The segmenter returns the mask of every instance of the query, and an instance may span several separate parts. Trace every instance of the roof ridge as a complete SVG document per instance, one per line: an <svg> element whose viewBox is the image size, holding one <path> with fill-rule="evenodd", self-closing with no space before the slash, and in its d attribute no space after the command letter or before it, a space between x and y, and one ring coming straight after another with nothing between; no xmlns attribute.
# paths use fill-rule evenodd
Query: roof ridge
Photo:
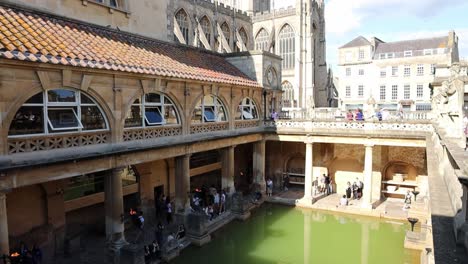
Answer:
<svg viewBox="0 0 468 264"><path fill-rule="evenodd" d="M391 44L405 42L416 41L423 40L440 39L445 38L449 38L446 36L439 36L435 37L431 37L419 38L413 39L401 40L386 42L380 44Z"/></svg>

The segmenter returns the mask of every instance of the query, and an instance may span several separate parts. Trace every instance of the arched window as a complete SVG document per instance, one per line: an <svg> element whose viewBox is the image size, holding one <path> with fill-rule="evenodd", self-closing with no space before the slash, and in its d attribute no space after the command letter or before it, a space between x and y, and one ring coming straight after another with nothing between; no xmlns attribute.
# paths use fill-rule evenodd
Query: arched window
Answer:
<svg viewBox="0 0 468 264"><path fill-rule="evenodd" d="M209 45L211 45L211 30L212 30L210 21L208 19L205 15L200 21L200 25L203 30L204 36L205 36L207 40Z"/></svg>
<svg viewBox="0 0 468 264"><path fill-rule="evenodd" d="M9 135L12 136L34 134L48 134L66 132L79 132L84 131L107 130L108 124L104 114L98 105L92 98L80 91L65 89L55 89L39 93L27 100L17 112L9 128Z"/></svg>
<svg viewBox="0 0 468 264"><path fill-rule="evenodd" d="M242 100L238 107L236 115L236 120L247 120L258 119L258 113L257 108L253 100L247 97Z"/></svg>
<svg viewBox="0 0 468 264"><path fill-rule="evenodd" d="M263 27L258 33L255 39L255 50L259 50L268 51L269 34L268 33Z"/></svg>
<svg viewBox="0 0 468 264"><path fill-rule="evenodd" d="M154 93L145 94L141 99L136 99L132 105L130 110L127 114L125 121L125 128L134 127L146 127L151 126L170 125L179 124L179 120L176 108L171 100L166 96L162 94Z"/></svg>
<svg viewBox="0 0 468 264"><path fill-rule="evenodd" d="M221 25L221 29L226 39L228 45L230 45L230 38L231 32L229 27L227 23L225 22ZM225 49L224 50L225 52Z"/></svg>
<svg viewBox="0 0 468 264"><path fill-rule="evenodd" d="M246 32L244 28L243 27L239 30L239 34L246 48L247 48L248 44L248 37ZM238 51L244 51L240 49L239 49ZM238 49L237 45L236 46Z"/></svg>
<svg viewBox="0 0 468 264"><path fill-rule="evenodd" d="M182 9L176 13L175 17L185 42L185 44L188 44L189 38L189 22L187 13ZM175 36L175 40L181 42L182 44L182 40L178 40L177 37L178 36Z"/></svg>
<svg viewBox="0 0 468 264"><path fill-rule="evenodd" d="M227 121L227 114L225 110L226 109L224 105L221 100L217 97L213 95L207 95L202 98L196 106L193 113L192 118L192 123L218 122Z"/></svg>
<svg viewBox="0 0 468 264"><path fill-rule="evenodd" d="M295 107L294 90L294 89L291 83L286 81L282 85L282 92L283 90L282 99L282 103L283 107Z"/></svg>
<svg viewBox="0 0 468 264"><path fill-rule="evenodd" d="M281 29L281 30L278 36L279 42L279 54L282 58L283 59L282 64L282 68L285 69L289 69L294 68L295 64L295 35L293 30L291 26L287 24Z"/></svg>

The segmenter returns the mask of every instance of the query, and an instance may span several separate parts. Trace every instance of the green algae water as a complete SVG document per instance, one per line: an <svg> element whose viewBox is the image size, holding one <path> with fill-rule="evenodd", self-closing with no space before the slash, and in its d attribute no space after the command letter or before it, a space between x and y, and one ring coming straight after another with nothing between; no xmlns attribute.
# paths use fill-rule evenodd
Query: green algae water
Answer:
<svg viewBox="0 0 468 264"><path fill-rule="evenodd" d="M419 263L419 256L416 251L404 250L404 241L405 231L409 229L409 224L396 221L386 221L381 219L330 213L289 207L278 205L266 204L253 212L251 218L245 222L233 221L221 230L212 235L212 241L200 248L192 246L183 251L180 256L171 262L175 264L200 263L249 264L351 264L408 264Z"/></svg>

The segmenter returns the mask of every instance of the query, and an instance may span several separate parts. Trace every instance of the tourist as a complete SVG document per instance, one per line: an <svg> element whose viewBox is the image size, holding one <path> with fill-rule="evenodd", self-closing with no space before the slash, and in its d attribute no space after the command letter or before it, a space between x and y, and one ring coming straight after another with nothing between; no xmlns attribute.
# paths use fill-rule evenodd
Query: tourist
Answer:
<svg viewBox="0 0 468 264"><path fill-rule="evenodd" d="M317 195L318 191L319 191L319 187L318 183L319 181L317 176L316 178L312 183L312 188L313 196Z"/></svg>
<svg viewBox="0 0 468 264"><path fill-rule="evenodd" d="M162 245L163 241L163 235L164 227L161 222L158 222L158 224L156 228L155 236L156 240L159 245Z"/></svg>
<svg viewBox="0 0 468 264"><path fill-rule="evenodd" d="M327 194L325 195L329 195L330 194L329 190L331 189L329 189L330 183L330 179L329 175L325 175L324 173L325 182L324 180L325 184L325 191L323 191Z"/></svg>
<svg viewBox="0 0 468 264"><path fill-rule="evenodd" d="M200 198L196 195L198 194L194 194L192 200L192 204L194 205L192 205L195 211L198 211L200 207Z"/></svg>
<svg viewBox="0 0 468 264"><path fill-rule="evenodd" d="M272 195L273 186L273 182L269 177L266 183L267 192L267 196L271 197Z"/></svg>
<svg viewBox="0 0 468 264"><path fill-rule="evenodd" d="M288 191L289 187L289 180L290 182L289 176L287 173L283 178L283 187L284 191Z"/></svg>
<svg viewBox="0 0 468 264"><path fill-rule="evenodd" d="M358 201L362 196L363 186L364 188L363 184L362 180L361 182L358 178L356 178L357 186L358 187L357 192L357 196L358 198L357 197Z"/></svg>
<svg viewBox="0 0 468 264"><path fill-rule="evenodd" d="M143 212L141 210L138 217L138 228L141 230L143 230L144 225L144 221L145 221L143 216Z"/></svg>
<svg viewBox="0 0 468 264"><path fill-rule="evenodd" d="M209 214L209 221L212 221L214 217L215 213L214 215L214 210L212 205L209 205L207 211L208 216Z"/></svg>
<svg viewBox="0 0 468 264"><path fill-rule="evenodd" d="M144 248L144 256L145 264L147 264L151 263L151 253L148 245L145 245Z"/></svg>
<svg viewBox="0 0 468 264"><path fill-rule="evenodd" d="M329 179L329 183L327 191L328 191L328 194L332 194L333 192L333 180L331 180L332 179L328 176L330 180Z"/></svg>
<svg viewBox="0 0 468 264"><path fill-rule="evenodd" d="M358 188L359 190L358 183L355 181L354 180L352 187L353 195L353 199L358 199Z"/></svg>
<svg viewBox="0 0 468 264"><path fill-rule="evenodd" d="M353 114L351 110L348 110L347 115L346 113L346 117L347 121L353 121L354 119L354 118Z"/></svg>
<svg viewBox="0 0 468 264"><path fill-rule="evenodd" d="M382 109L382 120L385 121L389 119L390 118L390 114L388 110L386 109Z"/></svg>
<svg viewBox="0 0 468 264"><path fill-rule="evenodd" d="M172 205L170 201L166 204L166 220L168 225L172 223Z"/></svg>
<svg viewBox="0 0 468 264"><path fill-rule="evenodd" d="M382 121L382 114L381 109L378 109L377 113L376 113L378 120L378 121Z"/></svg>
<svg viewBox="0 0 468 264"><path fill-rule="evenodd" d="M216 191L214 195L214 209L216 214L219 214L220 208L220 197L219 192Z"/></svg>
<svg viewBox="0 0 468 264"><path fill-rule="evenodd" d="M348 200L346 196L347 195L343 195L340 199L340 205L343 206L347 206L348 204Z"/></svg>
<svg viewBox="0 0 468 264"><path fill-rule="evenodd" d="M151 245L150 249L151 259L152 261L156 261L156 260L160 259L161 255L161 251L158 242L154 240Z"/></svg>
<svg viewBox="0 0 468 264"><path fill-rule="evenodd" d="M348 180L347 184L346 193L346 198L349 199L351 198L352 188L351 189L351 184Z"/></svg>
<svg viewBox="0 0 468 264"><path fill-rule="evenodd" d="M278 120L278 113L273 109L272 113L271 114L271 119L275 121Z"/></svg>
<svg viewBox="0 0 468 264"><path fill-rule="evenodd" d="M323 193L325 190L325 174L323 174L320 179L320 185L319 190L320 188L320 193Z"/></svg>
<svg viewBox="0 0 468 264"><path fill-rule="evenodd" d="M405 196L404 203L403 211L404 210L406 210L410 208L411 204L411 197L412 199L411 195L410 190L408 190Z"/></svg>
<svg viewBox="0 0 468 264"><path fill-rule="evenodd" d="M176 235L176 239L181 239L185 237L185 228L183 224L181 224L181 226L180 224Z"/></svg>
<svg viewBox="0 0 468 264"><path fill-rule="evenodd" d="M364 117L361 109L358 108L356 112L356 121L364 121Z"/></svg>
<svg viewBox="0 0 468 264"><path fill-rule="evenodd" d="M224 189L221 193L220 202L220 212L219 212L220 214L224 213L226 209L225 210L226 198L226 193Z"/></svg>

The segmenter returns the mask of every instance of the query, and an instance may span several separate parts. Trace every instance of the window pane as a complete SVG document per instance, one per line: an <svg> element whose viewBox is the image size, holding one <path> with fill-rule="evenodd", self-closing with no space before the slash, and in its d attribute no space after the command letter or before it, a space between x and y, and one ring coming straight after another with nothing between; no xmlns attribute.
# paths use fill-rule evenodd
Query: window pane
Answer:
<svg viewBox="0 0 468 264"><path fill-rule="evenodd" d="M213 107L205 107L204 110L204 118L206 122L212 122L216 121L215 115Z"/></svg>
<svg viewBox="0 0 468 264"><path fill-rule="evenodd" d="M176 111L174 107L175 106L165 106L165 110L164 115L165 123L168 124L178 124L178 121Z"/></svg>
<svg viewBox="0 0 468 264"><path fill-rule="evenodd" d="M25 102L25 104L42 104L43 102L43 93L42 92L35 95Z"/></svg>
<svg viewBox="0 0 468 264"><path fill-rule="evenodd" d="M205 96L203 100L205 106L206 105L214 105L214 97L209 95Z"/></svg>
<svg viewBox="0 0 468 264"><path fill-rule="evenodd" d="M52 130L60 130L73 129L77 129L81 127L81 125L76 116L76 111L72 108L49 108L48 110L48 114L49 126L50 124Z"/></svg>
<svg viewBox="0 0 468 264"><path fill-rule="evenodd" d="M14 119L11 124L9 130L9 135L18 135L33 134L44 133L43 124L43 106L23 106L17 112Z"/></svg>
<svg viewBox="0 0 468 264"><path fill-rule="evenodd" d="M224 107L218 107L217 119L215 120L218 122L222 121L226 121L226 115L224 109Z"/></svg>
<svg viewBox="0 0 468 264"><path fill-rule="evenodd" d="M92 99L82 93L81 94L81 104L95 104L92 100Z"/></svg>
<svg viewBox="0 0 468 264"><path fill-rule="evenodd" d="M235 119L237 120L241 120L243 116L242 113L242 108L243 107L239 106L236 112L236 114Z"/></svg>
<svg viewBox="0 0 468 264"><path fill-rule="evenodd" d="M127 115L126 119L125 120L125 127L141 127L142 125L142 120L141 107L137 105L132 105L130 111Z"/></svg>
<svg viewBox="0 0 468 264"><path fill-rule="evenodd" d="M192 117L192 123L198 123L202 122L202 111L200 106L197 106L194 110Z"/></svg>
<svg viewBox="0 0 468 264"><path fill-rule="evenodd" d="M162 124L163 122L164 121L159 108L155 107L156 108L145 108L145 117L148 125Z"/></svg>
<svg viewBox="0 0 468 264"><path fill-rule="evenodd" d="M74 91L61 89L56 89L58 90L52 90L48 91L48 101L51 102L76 102L76 98L75 93Z"/></svg>
<svg viewBox="0 0 468 264"><path fill-rule="evenodd" d="M106 129L106 123L104 118L100 110L97 106L82 106L81 109L81 120L84 130L91 130Z"/></svg>
<svg viewBox="0 0 468 264"><path fill-rule="evenodd" d="M145 102L148 103L161 103L161 95L152 93L148 94L146 94L145 97Z"/></svg>

